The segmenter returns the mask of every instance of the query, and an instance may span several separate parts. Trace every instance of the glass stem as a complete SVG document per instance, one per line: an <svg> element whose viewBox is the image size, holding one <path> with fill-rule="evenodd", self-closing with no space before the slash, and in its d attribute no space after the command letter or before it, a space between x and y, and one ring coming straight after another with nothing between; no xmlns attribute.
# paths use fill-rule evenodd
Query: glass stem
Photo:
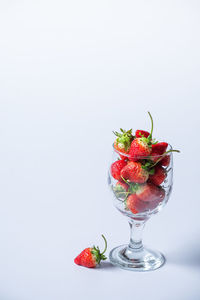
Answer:
<svg viewBox="0 0 200 300"><path fill-rule="evenodd" d="M129 222L130 226L130 241L128 246L129 250L136 252L139 252L143 250L142 236L144 225L145 227L146 220L132 220Z"/></svg>

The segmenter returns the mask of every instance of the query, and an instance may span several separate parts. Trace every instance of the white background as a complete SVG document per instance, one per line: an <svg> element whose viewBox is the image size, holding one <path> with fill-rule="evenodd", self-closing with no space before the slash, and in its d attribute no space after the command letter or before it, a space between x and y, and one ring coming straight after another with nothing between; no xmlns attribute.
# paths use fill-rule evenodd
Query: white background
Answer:
<svg viewBox="0 0 200 300"><path fill-rule="evenodd" d="M199 168L200 128L199 124L200 98L200 6L199 1L112 1L108 0L22 1L0 1L0 228L0 300L105 299L200 299L200 267ZM153 248L161 250L166 256L167 262L164 267L154 272L140 273L125 271L113 267L107 262L97 269L92 270L76 266L73 261L76 255L86 247L94 244L104 247L100 236L103 232L108 240L108 250L129 240L129 229L127 220L113 207L110 193L107 187L107 170L111 156L113 138L112 131L120 128L149 129L150 121L147 114L148 109L153 114L155 125L154 136L163 138L182 151L174 156L174 189L169 202L163 211L148 222L144 234L144 243Z"/></svg>

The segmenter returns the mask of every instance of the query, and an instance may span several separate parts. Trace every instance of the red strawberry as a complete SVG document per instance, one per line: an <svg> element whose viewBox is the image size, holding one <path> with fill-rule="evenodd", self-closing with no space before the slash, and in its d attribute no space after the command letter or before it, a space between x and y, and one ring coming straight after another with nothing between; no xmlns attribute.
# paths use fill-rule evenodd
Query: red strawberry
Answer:
<svg viewBox="0 0 200 300"><path fill-rule="evenodd" d="M161 188L160 195L161 193L160 198L158 198L152 201L148 202L146 202L147 204L146 209L151 210L155 209L163 200L165 196L165 192L163 188L162 190Z"/></svg>
<svg viewBox="0 0 200 300"><path fill-rule="evenodd" d="M168 146L168 144L164 142L159 142L161 143L153 144L152 146L151 159L154 163L155 162L159 159L160 159L160 156L164 153L165 153Z"/></svg>
<svg viewBox="0 0 200 300"><path fill-rule="evenodd" d="M159 158L160 160L160 154L158 152L154 151L154 153L152 150L151 156L150 160L151 158L151 162L152 160L155 164Z"/></svg>
<svg viewBox="0 0 200 300"><path fill-rule="evenodd" d="M125 198L127 194L129 188L128 184L127 184L124 182L122 182L118 181L113 189L116 196L116 197L121 198Z"/></svg>
<svg viewBox="0 0 200 300"><path fill-rule="evenodd" d="M103 252L101 254L99 248L94 246L91 248L87 248L82 251L74 260L74 262L78 265L85 266L83 267L93 268L103 260L106 260L106 258L104 254L107 248L107 242L104 236L102 235L103 238L105 243L105 248Z"/></svg>
<svg viewBox="0 0 200 300"><path fill-rule="evenodd" d="M127 198L126 203L126 208L130 210L133 214L138 214L136 213L144 212L146 207L146 203L142 201L138 198L136 194L132 194Z"/></svg>
<svg viewBox="0 0 200 300"><path fill-rule="evenodd" d="M147 203L147 209L153 210L154 209L162 202L165 196L165 190L163 188L159 188L158 192L157 190L158 196L155 200L149 202L145 202Z"/></svg>
<svg viewBox="0 0 200 300"><path fill-rule="evenodd" d="M160 161L160 165L167 167L170 163L170 157L171 156L168 155L164 156L164 158Z"/></svg>
<svg viewBox="0 0 200 300"><path fill-rule="evenodd" d="M148 142L146 138L137 138L132 141L129 153L130 158L129 159L133 161L136 161L145 157L146 157L150 156L151 152L151 146Z"/></svg>
<svg viewBox="0 0 200 300"><path fill-rule="evenodd" d="M117 180L122 180L120 174L121 171L124 166L126 166L127 162L123 160L118 160L114 162L111 166L111 174L113 177L114 178Z"/></svg>
<svg viewBox="0 0 200 300"><path fill-rule="evenodd" d="M126 182L120 182L119 180L116 184L116 187L122 189L123 189L123 191L127 192L129 188L128 184L124 183Z"/></svg>
<svg viewBox="0 0 200 300"><path fill-rule="evenodd" d="M152 147L152 154L154 153L158 153L156 154L161 155L165 152L166 152L167 146L168 148L168 143L164 142L159 142L161 143L153 144Z"/></svg>
<svg viewBox="0 0 200 300"><path fill-rule="evenodd" d="M127 152L123 146L120 146L123 144L117 144L116 140L115 139L114 146L115 150L120 153L124 153L126 155L119 154L121 159L127 159L128 158L127 155L128 157L129 148L128 148Z"/></svg>
<svg viewBox="0 0 200 300"><path fill-rule="evenodd" d="M114 148L119 152L123 153L128 154L132 140L133 140L132 129L126 131L122 129L120 129L121 133L115 132L114 133L117 137L114 143ZM127 156L120 155L121 158L123 159L127 158Z"/></svg>
<svg viewBox="0 0 200 300"><path fill-rule="evenodd" d="M147 138L150 134L149 132L141 130L136 130L135 135L136 138L139 138L143 136L143 137Z"/></svg>
<svg viewBox="0 0 200 300"><path fill-rule="evenodd" d="M163 200L164 196L164 191L163 189L158 187L153 184L148 182L140 186L136 192L136 194L140 200L144 201L145 202L150 202L157 201L159 202Z"/></svg>
<svg viewBox="0 0 200 300"><path fill-rule="evenodd" d="M125 166L123 168L121 171L121 177L130 182L141 183L143 183L147 181L149 176L149 172L142 168L142 164L138 162L133 162L132 160L131 162L127 162L129 163Z"/></svg>
<svg viewBox="0 0 200 300"><path fill-rule="evenodd" d="M166 177L166 173L165 169L161 166L157 165L155 168L155 170L154 174L149 176L149 180L152 181L150 182L158 186L164 181Z"/></svg>
<svg viewBox="0 0 200 300"><path fill-rule="evenodd" d="M147 132L138 130L135 132L139 135L142 131L146 137L145 136L141 137L137 137L132 141L129 152L130 160L135 161L139 160L140 159L144 159L142 158L147 157L151 154L152 148L152 142L153 124L153 120L151 115L148 111L149 116L151 120L151 130L150 134ZM148 133L148 137L147 135Z"/></svg>

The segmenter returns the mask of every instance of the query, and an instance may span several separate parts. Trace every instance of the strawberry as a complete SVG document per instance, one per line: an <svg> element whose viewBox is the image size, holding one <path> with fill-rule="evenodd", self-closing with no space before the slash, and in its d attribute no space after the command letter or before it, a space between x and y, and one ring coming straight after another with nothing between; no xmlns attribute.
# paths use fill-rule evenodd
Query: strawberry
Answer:
<svg viewBox="0 0 200 300"><path fill-rule="evenodd" d="M161 166L157 165L155 168L154 174L149 176L149 178L150 182L158 186L164 181L167 175L166 176L166 172L165 169Z"/></svg>
<svg viewBox="0 0 200 300"><path fill-rule="evenodd" d="M114 147L117 152L119 152L123 153L128 154L132 140L133 140L132 129L126 131L120 128L121 133L115 132L113 132L117 137L114 143ZM119 156L123 159L128 158L125 156L121 155Z"/></svg>
<svg viewBox="0 0 200 300"><path fill-rule="evenodd" d="M121 171L124 166L126 166L127 162L124 160L118 160L114 162L111 166L111 173L112 177L116 179L117 180L122 180L120 174Z"/></svg>
<svg viewBox="0 0 200 300"><path fill-rule="evenodd" d="M152 145L151 159L154 163L155 162L159 159L161 158L159 157L165 153L168 146L168 144L164 142L159 142L161 143L157 143Z"/></svg>
<svg viewBox="0 0 200 300"><path fill-rule="evenodd" d="M166 155L166 157L165 155L161 161L160 160L160 165L167 167L170 163L170 155Z"/></svg>
<svg viewBox="0 0 200 300"><path fill-rule="evenodd" d="M141 183L143 183L147 181L149 176L149 172L142 168L142 164L140 162L136 162L130 161L127 165L123 167L120 174L122 178L130 182Z"/></svg>
<svg viewBox="0 0 200 300"><path fill-rule="evenodd" d="M94 246L91 248L87 248L82 251L74 260L74 262L78 265L80 265L89 268L95 268L101 261L102 260L106 260L106 258L104 254L106 252L107 246L107 242L104 236L102 235L103 238L105 243L105 248L103 252L101 254L99 248Z"/></svg>
<svg viewBox="0 0 200 300"><path fill-rule="evenodd" d="M142 158L150 156L151 152L151 145L148 144L148 142L146 138L135 138L131 144L130 150L129 152L130 160L135 161L139 160L140 159L144 159Z"/></svg>
<svg viewBox="0 0 200 300"><path fill-rule="evenodd" d="M141 130L136 130L135 135L136 138L144 137L146 138L151 134L149 132Z"/></svg>
<svg viewBox="0 0 200 300"><path fill-rule="evenodd" d="M141 200L145 202L152 202L157 201L158 203L162 201L164 199L165 193L164 195L164 190L149 182L140 186L136 192L136 194L140 200Z"/></svg>
<svg viewBox="0 0 200 300"><path fill-rule="evenodd" d="M113 189L115 194L117 198L125 198L127 194L129 188L128 184L127 184L124 182L122 182L118 181Z"/></svg>
<svg viewBox="0 0 200 300"><path fill-rule="evenodd" d="M152 147L152 154L155 153L157 153L157 155L162 155L165 151L166 153L167 146L168 148L168 143L164 142L158 142L160 143L153 144Z"/></svg>
<svg viewBox="0 0 200 300"><path fill-rule="evenodd" d="M129 158L126 156L127 154L128 156L128 151L130 150L126 151L125 150L124 148L120 148L119 144L117 144L116 140L114 143L114 147L116 151L120 153L124 153L125 155L124 155L120 154L119 153L120 158L125 160Z"/></svg>
<svg viewBox="0 0 200 300"><path fill-rule="evenodd" d="M146 203L142 201L138 198L136 194L133 194L129 195L126 201L126 208L130 210L133 214L138 214L136 213L144 212L146 207Z"/></svg>
<svg viewBox="0 0 200 300"><path fill-rule="evenodd" d="M149 115L151 120L151 133L147 135L147 131L145 135L148 137L142 136L144 137L137 137L132 141L129 152L130 160L135 161L142 159L145 157L146 157L150 156L152 149L152 142L153 124L153 120L151 114L148 112ZM136 133L139 135L142 131L137 130Z"/></svg>
<svg viewBox="0 0 200 300"><path fill-rule="evenodd" d="M151 156L150 158L152 162L156 163L161 157L159 153L155 151L152 151Z"/></svg>
<svg viewBox="0 0 200 300"><path fill-rule="evenodd" d="M116 184L116 187L120 189L123 189L124 192L127 192L129 188L128 184L124 183L126 182L120 182L119 180Z"/></svg>
<svg viewBox="0 0 200 300"><path fill-rule="evenodd" d="M165 191L164 189L159 187L157 192L158 196L157 198L152 201L146 202L147 204L147 209L153 210L154 209L162 202L165 196Z"/></svg>

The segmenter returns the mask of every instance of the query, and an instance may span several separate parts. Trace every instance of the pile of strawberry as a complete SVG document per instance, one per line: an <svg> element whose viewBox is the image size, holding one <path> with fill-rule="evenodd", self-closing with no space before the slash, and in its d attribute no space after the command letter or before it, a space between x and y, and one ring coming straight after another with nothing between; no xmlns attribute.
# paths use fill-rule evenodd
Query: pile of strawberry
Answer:
<svg viewBox="0 0 200 300"><path fill-rule="evenodd" d="M168 147L168 143L155 141L152 137L153 129L153 120L151 115L148 111L151 121L151 133L143 130L136 130L135 135L132 134L132 129L127 131L120 129L121 133L115 132L114 133L117 137L114 143L115 151L119 154L120 158L111 165L111 175L117 182L113 189L117 198L122 199L125 205L125 208L135 214L154 209L162 202L165 197L165 190L161 185L167 177L167 168L170 163L170 155L167 154L173 151L180 152L177 150L172 150L166 151Z"/></svg>

